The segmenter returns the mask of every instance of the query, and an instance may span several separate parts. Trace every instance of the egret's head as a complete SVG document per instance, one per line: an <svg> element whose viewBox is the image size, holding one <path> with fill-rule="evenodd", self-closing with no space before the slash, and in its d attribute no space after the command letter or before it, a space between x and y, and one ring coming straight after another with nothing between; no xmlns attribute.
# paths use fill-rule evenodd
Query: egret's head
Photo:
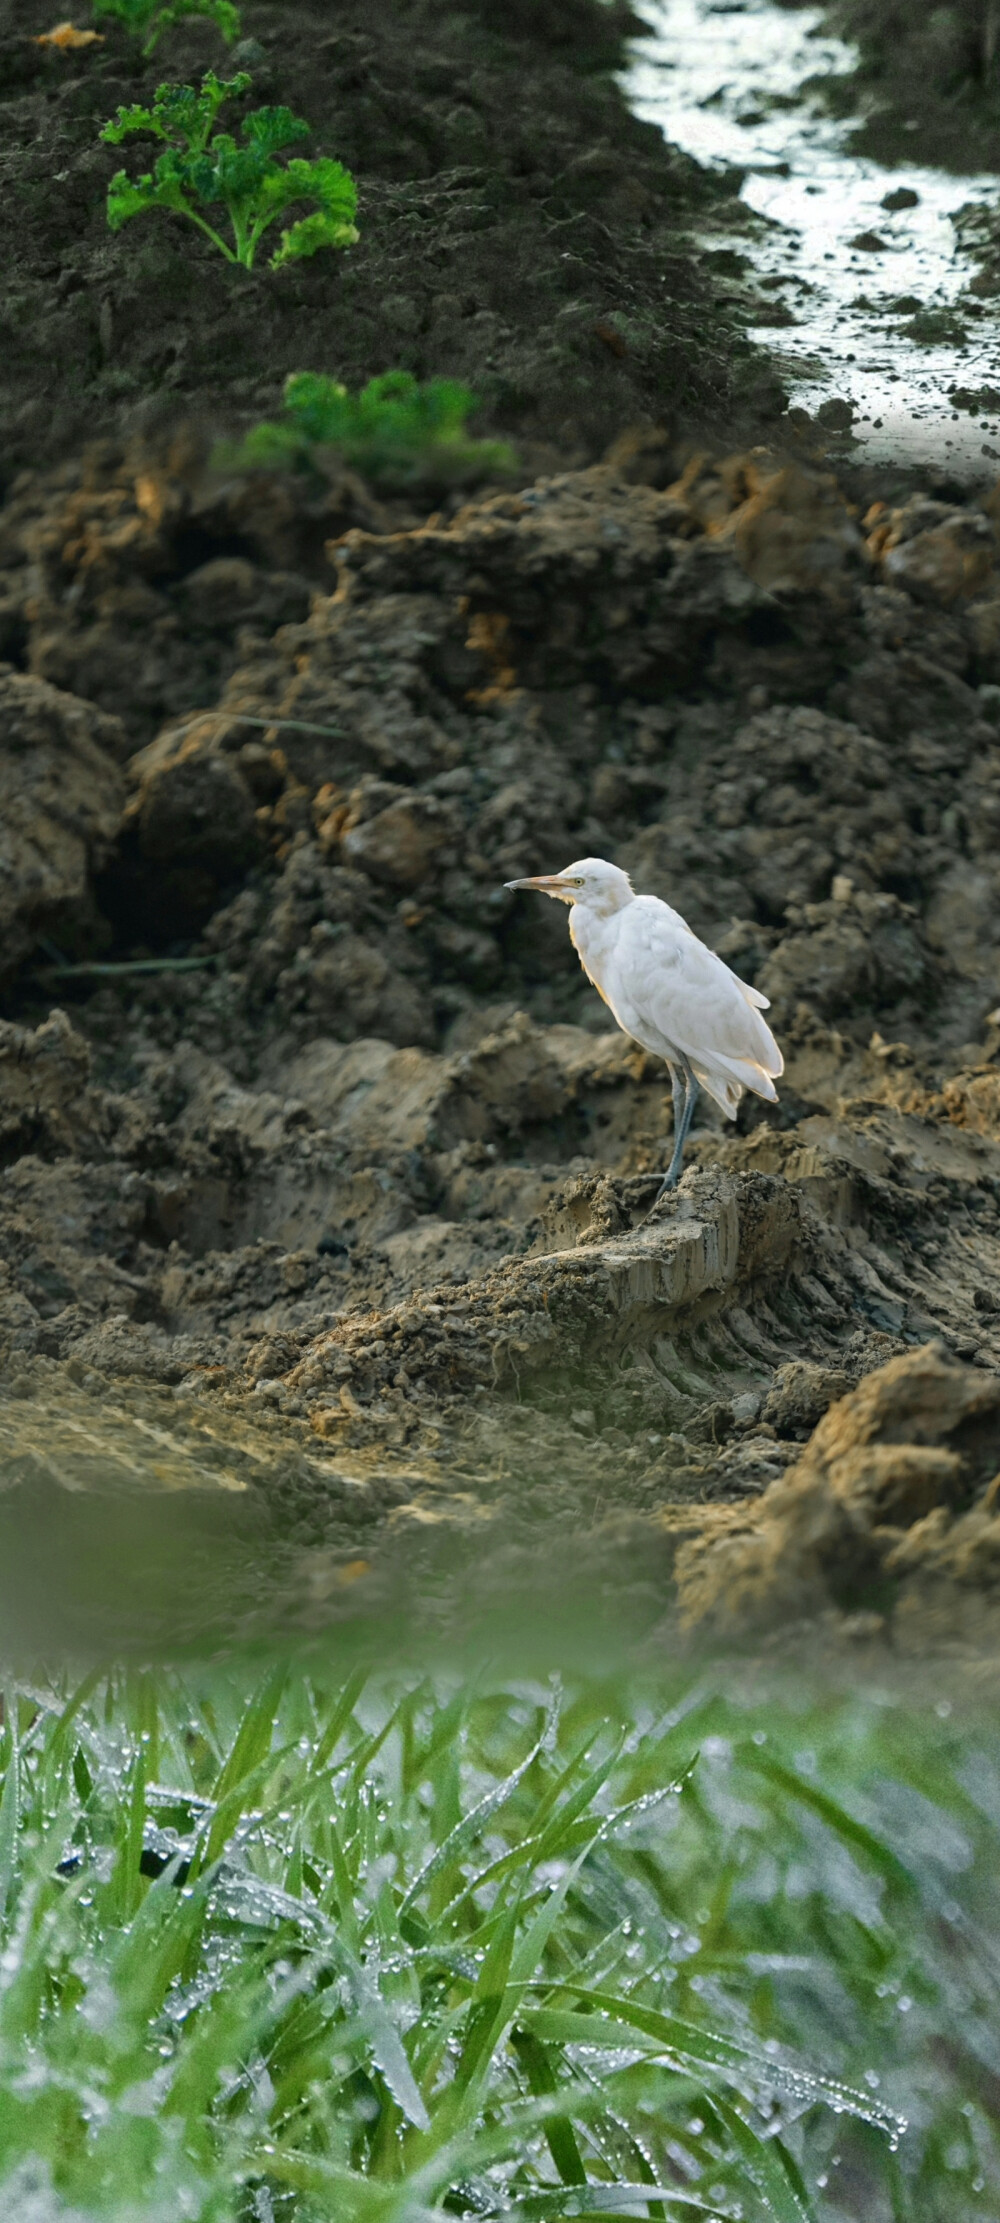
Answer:
<svg viewBox="0 0 1000 2223"><path fill-rule="evenodd" d="M610 916L635 899L629 878L621 868L601 859L585 858L552 875L520 879L504 884L511 889L534 889L572 905L579 905L599 916Z"/></svg>

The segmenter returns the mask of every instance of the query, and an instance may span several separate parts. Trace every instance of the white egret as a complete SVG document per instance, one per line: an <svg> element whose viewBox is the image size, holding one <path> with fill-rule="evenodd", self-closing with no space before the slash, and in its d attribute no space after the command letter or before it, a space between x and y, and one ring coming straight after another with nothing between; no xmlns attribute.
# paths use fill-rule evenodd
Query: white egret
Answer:
<svg viewBox="0 0 1000 2223"><path fill-rule="evenodd" d="M732 1120L745 1088L772 1102L778 1101L773 1082L784 1071L782 1054L761 1015L769 999L743 981L691 931L682 917L659 898L634 893L627 873L602 859L584 858L556 874L506 882L508 889L533 889L571 905L569 933L585 972L625 1033L669 1065L674 1115L674 1149L659 1195L676 1186L699 1089L703 1088Z"/></svg>

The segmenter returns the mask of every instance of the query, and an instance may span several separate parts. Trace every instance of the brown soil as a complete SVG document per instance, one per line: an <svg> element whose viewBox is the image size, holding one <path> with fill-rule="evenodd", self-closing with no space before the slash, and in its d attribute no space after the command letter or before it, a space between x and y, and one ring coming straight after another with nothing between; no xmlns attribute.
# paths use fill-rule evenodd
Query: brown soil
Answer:
<svg viewBox="0 0 1000 2223"><path fill-rule="evenodd" d="M496 8L487 0L446 7L432 0L246 0L243 44L228 52L210 24L179 25L145 64L120 25L103 20L103 42L73 52L36 44L58 14L46 0L22 0L0 49L0 473L67 451L98 431L149 428L182 405L225 432L273 412L289 370L322 369L355 385L391 367L468 379L482 400L480 424L515 434L529 462L593 459L624 422L780 407L777 379L742 334L729 233L749 220L735 197L739 177L710 176L630 114L611 73L635 24L624 1L548 0ZM339 156L357 175L360 243L271 273L230 267L192 225L158 212L111 235L105 217L106 184L123 162L135 175L149 166L155 142L142 138L105 148L97 134L121 105L149 99L158 80L196 82L207 65L228 76L245 62L253 77L252 103L286 103L312 126L314 152ZM722 269L701 258L692 231L718 228Z"/></svg>
<svg viewBox="0 0 1000 2223"><path fill-rule="evenodd" d="M276 1611L318 1621L409 1604L424 1620L471 1624L500 1597L613 1596L635 1631L680 1611L694 1631L827 1618L831 1641L983 1640L996 1593L995 1476L1000 1466L1000 1063L997 826L1000 809L1000 542L993 499L856 507L825 474L757 453L677 468L662 440L624 442L613 460L416 525L384 515L350 478L316 501L290 480L217 480L181 440L165 448L114 445L15 483L0 521L8 668L0 675L4 794L17 837L2 882L8 1013L0 1042L1 1450L11 1509L32 1489L50 1514L66 1487L227 1489L236 1528L250 1505ZM666 1073L614 1032L572 957L562 909L503 892L503 881L591 851L621 861L769 994L788 1065L777 1110L746 1102L734 1130L704 1116L677 1196L653 1206L670 1127Z"/></svg>

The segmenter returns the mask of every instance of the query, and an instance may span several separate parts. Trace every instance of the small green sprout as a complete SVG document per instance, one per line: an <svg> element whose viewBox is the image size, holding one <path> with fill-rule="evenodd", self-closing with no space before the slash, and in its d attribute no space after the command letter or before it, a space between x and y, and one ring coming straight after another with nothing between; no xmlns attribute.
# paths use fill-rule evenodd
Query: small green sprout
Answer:
<svg viewBox="0 0 1000 2223"><path fill-rule="evenodd" d="M237 448L219 450L219 461L241 468L276 465L321 471L323 453L332 453L374 481L403 486L423 481L452 485L492 476L506 476L517 467L514 452L505 441L472 439L465 430L466 420L476 405L476 396L460 382L438 377L421 386L410 372L395 369L372 379L356 394L326 375L309 372L293 373L285 382L283 420L257 425Z"/></svg>
<svg viewBox="0 0 1000 2223"><path fill-rule="evenodd" d="M143 57L151 56L165 33L181 20L194 17L211 20L229 45L238 36L242 20L231 0L93 0L93 11L96 18L111 17L120 21L140 43Z"/></svg>
<svg viewBox="0 0 1000 2223"><path fill-rule="evenodd" d="M309 134L309 126L285 107L262 107L245 114L241 126L242 145L213 127L224 101L244 94L253 82L245 71L225 82L208 70L200 87L160 85L151 108L139 105L121 109L99 134L104 143L116 145L133 132L150 132L166 143L153 171L133 180L122 169L108 186L107 219L112 230L156 207L188 219L206 234L229 262L252 269L263 234L294 203L311 202L319 205L282 232L280 245L269 258L271 269L311 255L325 247L345 247L355 242L356 185L350 171L332 158L278 160L279 152ZM199 210L221 205L230 217L232 246Z"/></svg>

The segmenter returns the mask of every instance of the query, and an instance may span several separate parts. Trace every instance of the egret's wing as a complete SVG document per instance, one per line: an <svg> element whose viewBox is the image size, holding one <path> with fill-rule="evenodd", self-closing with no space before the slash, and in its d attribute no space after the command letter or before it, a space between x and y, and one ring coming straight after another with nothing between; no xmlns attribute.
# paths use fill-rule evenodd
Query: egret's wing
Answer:
<svg viewBox="0 0 1000 2223"><path fill-rule="evenodd" d="M655 898L637 899L624 914L608 982L609 998L621 1025L647 1047L668 1056L671 1049L688 1057L702 1083L731 1116L743 1086L773 1098L773 1079L783 1071L781 1052L760 1014L759 1002L730 969Z"/></svg>

